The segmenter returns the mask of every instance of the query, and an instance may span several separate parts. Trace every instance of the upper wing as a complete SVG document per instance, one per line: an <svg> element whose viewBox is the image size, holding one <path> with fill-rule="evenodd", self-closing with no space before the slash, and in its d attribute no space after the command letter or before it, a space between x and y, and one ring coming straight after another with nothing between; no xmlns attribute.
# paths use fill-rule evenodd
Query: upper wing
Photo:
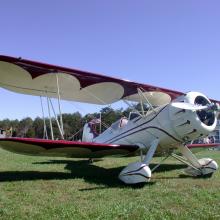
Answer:
<svg viewBox="0 0 220 220"><path fill-rule="evenodd" d="M0 147L8 151L16 153L29 155L48 156L68 157L77 158L100 158L106 156L110 156L114 155L123 156L133 155L139 148L138 146L130 145L105 144L83 142L70 141L58 140L50 140L30 138L0 138Z"/></svg>
<svg viewBox="0 0 220 220"><path fill-rule="evenodd" d="M6 56L0 56L0 86L7 89L20 93L42 96L57 97L57 81L58 79L61 99L97 104L107 104L115 102L122 99L134 101L139 101L139 96L136 89L141 88L145 91L144 94L153 105L160 105L169 103L174 98L184 93L158 87L129 81L106 76L102 75L79 70L46 64L28 60Z"/></svg>

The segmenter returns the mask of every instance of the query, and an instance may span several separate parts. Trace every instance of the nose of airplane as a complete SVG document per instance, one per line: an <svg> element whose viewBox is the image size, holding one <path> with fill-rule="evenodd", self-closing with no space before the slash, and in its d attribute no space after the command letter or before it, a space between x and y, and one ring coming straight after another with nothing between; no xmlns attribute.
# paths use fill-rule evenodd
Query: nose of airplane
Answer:
<svg viewBox="0 0 220 220"><path fill-rule="evenodd" d="M219 105L211 102L206 96L198 92L189 92L183 96L179 97L170 104L170 116L172 119L173 125L175 132L179 135L181 139L186 140L191 140L206 136L215 129L217 122L217 117L219 109Z"/></svg>

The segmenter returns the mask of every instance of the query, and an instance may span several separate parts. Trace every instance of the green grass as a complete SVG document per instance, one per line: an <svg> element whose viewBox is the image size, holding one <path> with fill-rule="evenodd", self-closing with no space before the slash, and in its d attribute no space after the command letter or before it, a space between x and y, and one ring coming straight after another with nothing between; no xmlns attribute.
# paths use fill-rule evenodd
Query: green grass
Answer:
<svg viewBox="0 0 220 220"><path fill-rule="evenodd" d="M183 175L183 168L186 167L173 159L167 160L153 175L151 183L138 187L125 186L118 180L117 176L121 169L129 163L138 160L138 158L110 158L102 160L89 165L86 160L75 160L60 158L34 157L18 155L1 150L0 151L0 219L133 219L220 219L220 171L216 172L211 179L196 179ZM197 154L199 158L206 157L210 157L216 160L220 165L220 152L208 151ZM154 158L153 163L157 163L161 158Z"/></svg>

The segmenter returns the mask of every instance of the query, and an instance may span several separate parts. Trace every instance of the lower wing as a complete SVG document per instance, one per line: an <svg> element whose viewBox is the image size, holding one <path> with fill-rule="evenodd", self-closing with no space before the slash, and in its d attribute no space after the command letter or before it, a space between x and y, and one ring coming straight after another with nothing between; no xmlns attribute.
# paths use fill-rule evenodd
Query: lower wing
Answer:
<svg viewBox="0 0 220 220"><path fill-rule="evenodd" d="M190 144L186 146L194 153L197 153L205 149L211 148L215 148L220 147L220 143L213 143L207 144L209 143L205 144L204 143L202 144Z"/></svg>
<svg viewBox="0 0 220 220"><path fill-rule="evenodd" d="M105 144L85 142L70 141L58 140L49 140L30 138L0 138L0 147L5 150L20 154L28 155L41 156L56 156L60 157L83 158L99 158L107 156L125 156L134 155L139 148L138 146L132 145Z"/></svg>
<svg viewBox="0 0 220 220"><path fill-rule="evenodd" d="M206 143L208 144L190 144L186 146L191 149L198 148L211 148L220 147L220 143L208 143L210 144Z"/></svg>

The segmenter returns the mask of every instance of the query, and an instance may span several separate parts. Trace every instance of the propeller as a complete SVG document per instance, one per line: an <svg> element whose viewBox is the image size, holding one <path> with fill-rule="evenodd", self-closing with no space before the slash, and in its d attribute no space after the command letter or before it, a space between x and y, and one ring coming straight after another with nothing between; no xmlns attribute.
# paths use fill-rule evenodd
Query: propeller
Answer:
<svg viewBox="0 0 220 220"><path fill-rule="evenodd" d="M187 110L196 110L194 111L201 110L213 111L217 111L220 112L220 105L217 103L209 103L206 105L198 105L189 103L181 102L173 102L171 105L174 107Z"/></svg>

